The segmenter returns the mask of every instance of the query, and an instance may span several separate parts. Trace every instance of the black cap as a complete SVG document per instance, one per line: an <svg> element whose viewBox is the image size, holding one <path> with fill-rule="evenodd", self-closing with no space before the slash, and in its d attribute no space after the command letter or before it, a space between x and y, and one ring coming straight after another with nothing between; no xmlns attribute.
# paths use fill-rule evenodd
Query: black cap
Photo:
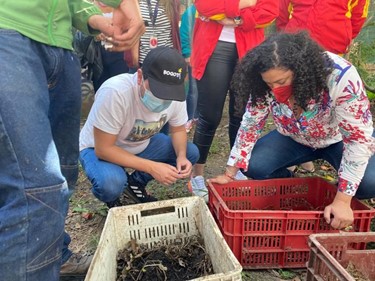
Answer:
<svg viewBox="0 0 375 281"><path fill-rule="evenodd" d="M175 49L164 46L160 46L150 50L143 62L142 67L143 75L148 79L151 92L158 98L165 100L185 101L186 97L184 84L185 76L186 78L187 65L181 54Z"/></svg>

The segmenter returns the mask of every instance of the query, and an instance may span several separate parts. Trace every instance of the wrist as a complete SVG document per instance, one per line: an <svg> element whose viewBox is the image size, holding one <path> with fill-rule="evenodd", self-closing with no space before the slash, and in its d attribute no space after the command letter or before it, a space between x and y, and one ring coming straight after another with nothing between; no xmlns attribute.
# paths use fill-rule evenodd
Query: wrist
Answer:
<svg viewBox="0 0 375 281"><path fill-rule="evenodd" d="M238 25L242 24L242 20L240 16L235 17L233 18L234 24L238 26Z"/></svg>
<svg viewBox="0 0 375 281"><path fill-rule="evenodd" d="M224 175L232 180L235 180L235 176L236 172L231 171L227 166L226 169L224 173Z"/></svg>
<svg viewBox="0 0 375 281"><path fill-rule="evenodd" d="M333 201L334 202L339 202L344 203L348 205L352 204L351 203L351 201L353 197L349 195L339 191L337 191L336 195Z"/></svg>

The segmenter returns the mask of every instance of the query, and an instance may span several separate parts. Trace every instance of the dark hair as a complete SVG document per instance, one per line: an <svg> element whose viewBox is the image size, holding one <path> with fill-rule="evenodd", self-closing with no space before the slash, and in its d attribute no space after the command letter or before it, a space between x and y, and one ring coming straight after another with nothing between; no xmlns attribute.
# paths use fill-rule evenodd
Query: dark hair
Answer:
<svg viewBox="0 0 375 281"><path fill-rule="evenodd" d="M236 109L237 113L244 113L244 108L250 96L252 104L262 103L266 104L266 98L270 90L269 86L262 79L261 74L273 68L281 68L293 71L293 94L297 103L301 108L306 109L308 102L312 99L319 103L321 96L321 92L327 89L327 77L332 71L333 62L319 45L312 40L306 32L300 32L295 34L279 33L271 36L260 45L250 51L245 55L237 66L232 81L232 88L236 93Z"/></svg>

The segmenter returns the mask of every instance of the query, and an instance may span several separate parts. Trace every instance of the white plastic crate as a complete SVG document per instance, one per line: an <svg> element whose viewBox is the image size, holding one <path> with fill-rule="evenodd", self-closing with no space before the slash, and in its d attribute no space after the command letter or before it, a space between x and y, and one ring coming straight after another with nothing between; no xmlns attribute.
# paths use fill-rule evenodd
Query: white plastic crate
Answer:
<svg viewBox="0 0 375 281"><path fill-rule="evenodd" d="M113 208L109 211L98 246L88 272L84 281L115 281L117 275L116 268L117 264L116 257L119 250L124 248L131 239L136 239L138 244L145 244L151 247L157 242L168 243L172 243L177 239L183 239L195 235L200 235L204 240L206 250L210 257L213 266L214 274L194 279L194 281L206 281L210 280L225 281L233 281L242 280L241 275L242 268L225 241L208 208L203 199L198 197L189 197L121 207Z"/></svg>

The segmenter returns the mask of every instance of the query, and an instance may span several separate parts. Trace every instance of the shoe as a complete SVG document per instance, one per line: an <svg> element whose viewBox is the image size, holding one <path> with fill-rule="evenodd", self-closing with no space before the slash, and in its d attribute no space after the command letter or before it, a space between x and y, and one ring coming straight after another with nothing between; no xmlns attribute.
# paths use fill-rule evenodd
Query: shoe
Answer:
<svg viewBox="0 0 375 281"><path fill-rule="evenodd" d="M204 177L202 176L198 176L191 178L191 179L188 183L188 189L195 195L201 197L205 200L206 203L208 203L208 190L206 186Z"/></svg>
<svg viewBox="0 0 375 281"><path fill-rule="evenodd" d="M314 162L309 161L309 162L302 163L300 166L300 167L302 171L303 172L310 173L314 173L315 171L315 167L313 163Z"/></svg>
<svg viewBox="0 0 375 281"><path fill-rule="evenodd" d="M239 170L238 170L234 178L236 179L234 180L248 180L247 176L246 176Z"/></svg>
<svg viewBox="0 0 375 281"><path fill-rule="evenodd" d="M128 186L126 187L124 192L128 197L136 202L140 203L144 203L158 201L157 198L154 197L148 194L144 185L141 184L134 179L132 175L128 175Z"/></svg>
<svg viewBox="0 0 375 281"><path fill-rule="evenodd" d="M94 255L89 255L85 256L78 254L73 253L71 257L61 266L60 272L60 276L63 277L74 277L85 276L88 270L92 260L93 256Z"/></svg>
<svg viewBox="0 0 375 281"><path fill-rule="evenodd" d="M298 166L295 165L291 166L287 168L289 171L294 173L297 169L297 167Z"/></svg>
<svg viewBox="0 0 375 281"><path fill-rule="evenodd" d="M106 203L106 204L109 209L115 207L122 206L122 205L119 198L116 199L116 200L109 202Z"/></svg>

